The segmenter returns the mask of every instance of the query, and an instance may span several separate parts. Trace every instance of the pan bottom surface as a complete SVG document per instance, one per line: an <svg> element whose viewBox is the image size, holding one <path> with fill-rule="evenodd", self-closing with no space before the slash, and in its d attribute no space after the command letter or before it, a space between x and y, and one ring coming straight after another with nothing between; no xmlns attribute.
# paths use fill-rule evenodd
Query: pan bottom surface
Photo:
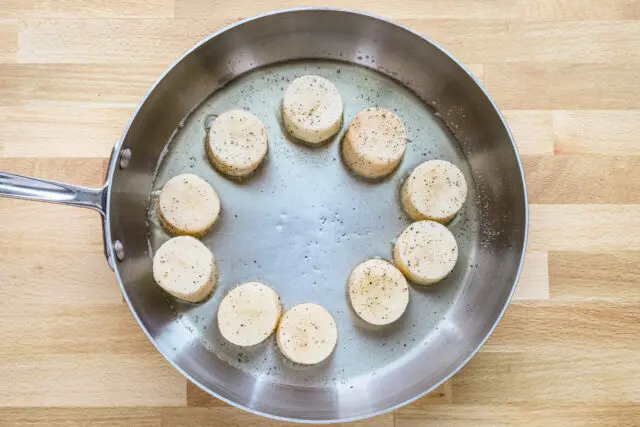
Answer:
<svg viewBox="0 0 640 427"><path fill-rule="evenodd" d="M183 173L195 173L209 182L219 194L222 206L221 214L213 230L202 240L214 253L219 274L218 286L211 298L200 304L188 304L166 297L183 329L193 337L192 344L206 347L213 358L219 358L260 381L300 387L343 389L365 388L371 378L430 351L447 351L430 345L442 330L448 328L447 315L473 274L478 237L476 194L472 175L456 140L434 111L404 86L378 72L347 63L327 61L301 61L277 64L255 70L239 77L214 94L194 110L174 136L161 163L154 183L148 218L151 255L170 237L159 225L155 207L158 192L171 177ZM411 286L408 311L394 324L382 328L365 325L353 312L346 296L346 280L352 268L368 258L379 257L390 260L395 239L410 222L399 206L399 187L414 167L428 159L445 159L457 165L465 175L470 188L467 202L458 216L449 226L457 239L460 255L455 269L445 280L432 287ZM316 366L298 366L286 360L277 350L273 336L260 345L247 349L235 347L221 338L216 322L217 307L222 298L234 285L251 280L265 281L278 292L286 309L298 303L311 302L323 305L335 317L339 333L338 345L331 358ZM351 175L340 158L340 141L356 112L373 106L391 109L404 121L409 141L404 159L396 171L381 182L368 182ZM338 87L344 102L344 120L340 133L320 147L312 148L300 144L287 136L281 122L281 103L286 85L295 78L307 74L315 74L329 79ZM254 175L242 182L227 179L212 168L205 153L205 139L208 127L215 116L236 107L249 110L264 122L268 130L269 152L265 162Z"/></svg>

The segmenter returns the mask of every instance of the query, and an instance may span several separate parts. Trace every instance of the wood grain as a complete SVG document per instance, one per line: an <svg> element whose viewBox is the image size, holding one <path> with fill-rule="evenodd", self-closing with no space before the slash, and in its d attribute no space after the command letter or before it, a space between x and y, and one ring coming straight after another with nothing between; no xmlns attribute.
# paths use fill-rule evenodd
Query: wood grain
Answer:
<svg viewBox="0 0 640 427"><path fill-rule="evenodd" d="M553 113L545 110L539 111L529 111L505 110L503 113L517 144L520 155L546 155L553 154L554 150Z"/></svg>
<svg viewBox="0 0 640 427"><path fill-rule="evenodd" d="M521 155L578 154L596 154L610 156L640 155L640 140L637 136L640 132L640 112L635 110L502 110L514 136Z"/></svg>
<svg viewBox="0 0 640 427"><path fill-rule="evenodd" d="M3 0L2 8L0 8L0 18L82 18L101 17L120 18L124 17L131 18L168 18L173 17L173 0L148 0L143 2L135 0L85 0L81 1L69 0Z"/></svg>
<svg viewBox="0 0 640 427"><path fill-rule="evenodd" d="M554 156L523 156L522 160L528 185L528 190L530 203L539 204L635 204L640 203L640 180L629 179L640 167L640 157L628 156L556 155Z"/></svg>
<svg viewBox="0 0 640 427"><path fill-rule="evenodd" d="M552 63L556 62L587 63L640 63L640 50L636 48L634 36L640 31L640 21L609 22L605 21L578 21L574 22L558 21L506 20L472 20L466 19L431 20L417 19L400 20L405 24L425 34L438 42L465 62L485 63L520 62L535 62ZM562 40L555 44L549 40Z"/></svg>
<svg viewBox="0 0 640 427"><path fill-rule="evenodd" d="M16 20L0 19L0 63L15 62L17 59L19 24Z"/></svg>
<svg viewBox="0 0 640 427"><path fill-rule="evenodd" d="M640 71L640 65L631 63L619 64L594 64L534 63L514 63L486 64L484 70L484 84L501 108L518 110L555 109L569 110L634 109L640 108L640 86L635 83L635 78Z"/></svg>
<svg viewBox="0 0 640 427"><path fill-rule="evenodd" d="M0 402L6 407L51 406L55 407L76 406L185 406L185 379L155 351L151 347L147 353L126 354L115 354L101 353L97 346L94 354L47 354L45 350L38 355L30 354L30 348L25 348L19 353L4 356L0 371L3 380L0 384ZM141 333L140 340L147 340Z"/></svg>
<svg viewBox="0 0 640 427"><path fill-rule="evenodd" d="M534 345L530 346L529 351L515 352L502 351L498 352L481 351L456 376L453 381L454 404L490 405L497 404L565 404L586 405L608 403L640 405L640 385L637 380L640 371L640 367L635 361L637 350L610 349L603 343L600 347L576 351L565 351L560 344L551 351L538 351ZM610 393L615 389L615 397Z"/></svg>
<svg viewBox="0 0 640 427"><path fill-rule="evenodd" d="M636 0L544 0L535 1L517 0L519 16L517 17L527 19L556 20L632 20L640 19L640 2Z"/></svg>
<svg viewBox="0 0 640 427"><path fill-rule="evenodd" d="M384 0L369 0L365 3L352 2L348 5L342 0L285 0L258 2L234 2L230 3L223 0L176 0L176 18L200 18L209 14L211 10L223 9L228 17L244 18L277 9L305 6L328 7L342 7L349 6L393 19L405 19L419 16L426 19L433 18L457 18L461 16L484 19L514 17L518 12L518 0L489 0L479 3L473 0L460 0L453 2L445 0L431 0L426 2L419 0L404 0L403 8Z"/></svg>
<svg viewBox="0 0 640 427"><path fill-rule="evenodd" d="M554 301L580 301L584 300L595 301L608 301L637 302L640 298L640 251L588 252L577 252L554 252L550 254L549 271L549 279L552 284L552 297Z"/></svg>
<svg viewBox="0 0 640 427"><path fill-rule="evenodd" d="M116 303L121 301L121 292L113 273L107 265L103 249L97 245L85 247L83 253L75 253L62 245L54 246L49 250L28 244L16 244L16 242L7 242L3 240L0 249L0 263L3 267L0 271L0 299L10 305L15 303L17 307L42 304L67 305L71 303L82 306L101 305L107 303ZM82 269L78 268L78 257L82 257ZM25 284L25 276L28 272L29 278L28 285ZM95 221L91 221L91 226L95 225ZM1 302L0 307L5 305Z"/></svg>
<svg viewBox="0 0 640 427"><path fill-rule="evenodd" d="M74 253L77 257L88 251L94 252L102 250L103 244L101 225L101 221L97 213L81 209L75 209L60 205L52 205L38 207L37 215L33 214L33 204L27 201L11 200L0 200L0 217L5 224L9 225L3 231L0 246L3 250L9 250L16 246L30 250L36 254L43 254L53 251L59 251L65 253ZM32 221L34 217L38 218L36 222Z"/></svg>
<svg viewBox="0 0 640 427"><path fill-rule="evenodd" d="M549 299L550 288L549 284L548 253L540 251L528 251L525 256L525 260L514 296L514 300L545 300Z"/></svg>
<svg viewBox="0 0 640 427"><path fill-rule="evenodd" d="M51 252L80 255L86 253L103 253L103 243L100 214L84 209L76 209L61 205L38 205L35 212L33 202L12 199L0 198L0 216L3 224L0 242L0 252L25 250L35 257L45 256ZM99 187L103 185L106 172L107 160L103 158L77 159L22 159L0 158L0 170L30 176L61 181L79 185Z"/></svg>
<svg viewBox="0 0 640 427"><path fill-rule="evenodd" d="M401 23L408 25L438 42L463 61L471 63L531 62L557 62L618 64L640 63L640 56L633 36L640 31L640 22L628 21L612 23L607 21L569 22L453 19L398 19ZM237 20L220 15L205 14L196 19L32 19L26 20L20 33L18 57L19 62L66 63L72 62L93 63L158 63L169 65L168 58L179 56L195 43L221 27ZM549 43L549 39L562 39L562 43Z"/></svg>
<svg viewBox="0 0 640 427"><path fill-rule="evenodd" d="M535 2L527 0L492 0L480 2L469 0L458 0L454 2L443 0L422 1L418 0L403 0L402 7L382 0L370 0L365 3L351 2L349 6L394 19L408 19L419 17L423 19L454 18L464 17L478 19L532 19L561 21L584 20L632 20L640 18L640 6L637 0L540 0ZM214 9L218 10L223 9L228 16L246 17L278 8L305 6L322 6L345 7L345 2L338 0L286 0L259 2L238 2L228 3L221 0L175 0L176 4L175 10L177 18L200 18Z"/></svg>
<svg viewBox="0 0 640 427"><path fill-rule="evenodd" d="M160 427L162 423L162 408L154 407L107 407L88 408L84 407L50 408L33 407L17 408L0 408L0 426L54 427L91 426L128 427L132 426L147 427Z"/></svg>
<svg viewBox="0 0 640 427"><path fill-rule="evenodd" d="M0 135L0 155L5 157L90 158L105 158L109 156L114 145L120 137L135 108L112 108L99 105L84 106L64 104L55 106L0 106L0 116L3 121L3 131Z"/></svg>
<svg viewBox="0 0 640 427"><path fill-rule="evenodd" d="M193 45L207 35L234 21L223 16L214 14L208 19L191 20L159 19L134 20L128 19L117 20L103 19L42 19L25 21L25 29L21 33L18 58L20 62L59 63L142 63L161 64L166 67Z"/></svg>
<svg viewBox="0 0 640 427"><path fill-rule="evenodd" d="M476 405L464 404L446 405L430 408L428 414L421 410L403 409L396 412L395 419L395 427L420 427L444 425L453 427L480 426L503 427L541 425L560 425L570 427L582 427L607 425L614 426L629 427L637 425L636 421L640 416L640 408L636 404L586 405L558 404L524 404L491 404L491 411L487 411L487 405Z"/></svg>
<svg viewBox="0 0 640 427"><path fill-rule="evenodd" d="M565 426L633 426L640 420L640 355L638 351L640 286L640 185L635 177L640 164L640 0L403 0L399 1L267 0L262 2L238 0L2 0L0 12L0 170L95 187L103 184L108 154L139 102L161 72L192 44L226 24L277 8L317 5L357 8L402 22L440 42L466 64L503 110L522 156L530 198L530 240L518 289L499 326L476 357L449 381L429 395L393 413L351 425L380 427L560 425ZM84 210L0 198L0 426L69 426L74 425L267 427L285 424L248 414L215 399L188 382L159 355L134 320L104 259L99 214Z"/></svg>
<svg viewBox="0 0 640 427"><path fill-rule="evenodd" d="M57 158L53 159L33 158L0 158L0 170L6 172L25 175L45 179L62 181L77 185L94 187L98 187L104 185L105 177L109 159L101 157L97 158L93 157L89 158ZM0 199L0 202L9 202L5 199ZM42 205L38 207L44 207L47 205Z"/></svg>
<svg viewBox="0 0 640 427"><path fill-rule="evenodd" d="M589 154L612 155L640 155L640 110L618 111L596 110L598 111L553 111L553 119L554 151L559 154Z"/></svg>
<svg viewBox="0 0 640 427"><path fill-rule="evenodd" d="M530 205L531 222L530 220L529 250L570 251L598 251L640 250L640 234L629 232L635 228L640 220L640 205L585 204L577 205L554 204L552 205Z"/></svg>
<svg viewBox="0 0 640 427"><path fill-rule="evenodd" d="M428 418L423 409L403 408L395 413L395 427L418 427L438 425L457 426L530 426L532 418L541 424L557 423L564 426L576 427L610 425L622 427L635 425L634 420L640 417L640 408L634 404L588 405L542 405L526 404L492 405L492 411L488 412L485 405L460 405L445 404L429 408ZM237 412L225 413L221 414L199 409L170 409L151 407L114 408L0 408L0 425L16 425L30 427L65 427L78 425L89 426L107 425L112 426L171 427L170 422L188 422L199 419L206 425L221 419L213 416L234 416ZM280 426L287 425L268 421L264 424L247 423L245 418L245 426ZM360 425L375 426L380 424L363 422L359 424L346 424L356 426Z"/></svg>
<svg viewBox="0 0 640 427"><path fill-rule="evenodd" d="M31 105L55 108L63 104L80 104L84 106L90 106L95 104L130 108L136 106L164 68L162 65L141 65L137 66L102 64L0 64L0 105Z"/></svg>
<svg viewBox="0 0 640 427"><path fill-rule="evenodd" d="M30 303L8 306L2 303L2 314L0 318L1 338L0 351L6 354L19 353L21 349L30 348L30 356L65 355L71 358L95 354L107 356L114 355L123 355L154 354L154 350L148 341L139 339L142 334L127 306L116 301L100 305L94 302L81 304L73 298L62 299L58 297L52 300L52 304ZM116 283L110 284L118 289Z"/></svg>
<svg viewBox="0 0 640 427"><path fill-rule="evenodd" d="M501 323L482 350L494 352L513 352L517 351L528 353L534 350L540 352L573 351L571 352L611 351L615 348L631 350L637 347L637 336L640 331L640 313L635 302L584 301L560 301L517 301L509 307Z"/></svg>

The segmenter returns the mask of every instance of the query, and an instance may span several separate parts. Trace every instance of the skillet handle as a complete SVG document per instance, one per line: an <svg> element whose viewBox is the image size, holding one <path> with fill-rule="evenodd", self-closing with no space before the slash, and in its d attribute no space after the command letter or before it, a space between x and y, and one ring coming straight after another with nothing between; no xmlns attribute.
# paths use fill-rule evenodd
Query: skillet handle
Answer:
<svg viewBox="0 0 640 427"><path fill-rule="evenodd" d="M4 172L0 172L0 197L6 197L46 202L89 208L98 211L104 217L105 213L106 187L100 188L90 188L66 184L58 182L27 177L19 175Z"/></svg>
<svg viewBox="0 0 640 427"><path fill-rule="evenodd" d="M90 188L71 185L53 181L33 178L4 172L0 172L0 197L5 197L36 201L54 203L87 208L98 211L102 217L104 252L109 266L113 271L114 267L113 257L109 255L107 245L105 223L107 186L100 188Z"/></svg>

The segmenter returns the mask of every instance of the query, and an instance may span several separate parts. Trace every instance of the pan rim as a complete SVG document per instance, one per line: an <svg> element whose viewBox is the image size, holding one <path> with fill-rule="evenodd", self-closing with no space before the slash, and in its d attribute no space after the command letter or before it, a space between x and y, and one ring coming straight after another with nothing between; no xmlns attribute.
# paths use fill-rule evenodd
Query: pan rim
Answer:
<svg viewBox="0 0 640 427"><path fill-rule="evenodd" d="M501 121L507 134L517 161L523 192L524 214L524 229L521 254L511 289L500 312L486 334L475 348L447 375L422 392L398 404L359 416L321 420L303 419L275 415L248 407L233 401L210 390L176 364L157 344L134 309L127 293L117 266L111 228L111 199L113 178L118 167L119 155L113 155L108 168L105 214L105 244L110 258L114 260L114 272L124 298L137 323L159 353L179 372L189 381L210 395L234 407L256 415L275 420L305 424L328 424L358 421L371 418L388 413L405 406L425 396L447 381L464 367L478 352L482 348L497 326L504 315L515 293L521 274L528 242L529 224L529 206L527 188L521 158L512 133L505 119L493 99L467 67L438 43L408 27L378 15L348 8L318 7L296 7L270 11L241 20L224 27L199 41L165 69L148 90L137 106L123 132L123 137L119 139L114 148L114 153L119 153L133 121L151 94L170 71L200 47L221 34L250 22L276 15L305 11L334 12L361 16L373 19L398 28L419 38L437 49L452 61L471 78L484 95Z"/></svg>

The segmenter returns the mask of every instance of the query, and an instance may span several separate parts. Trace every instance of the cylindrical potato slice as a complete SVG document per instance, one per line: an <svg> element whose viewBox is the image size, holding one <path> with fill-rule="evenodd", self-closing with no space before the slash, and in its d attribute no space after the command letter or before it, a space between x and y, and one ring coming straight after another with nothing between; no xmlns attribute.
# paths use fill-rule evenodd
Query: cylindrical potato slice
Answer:
<svg viewBox="0 0 640 427"><path fill-rule="evenodd" d="M256 345L268 338L276 328L281 315L282 310L279 295L269 286L259 281L251 281L237 286L227 293L220 303L217 316L218 326L223 337L228 341L236 345L246 347Z"/></svg>
<svg viewBox="0 0 640 427"><path fill-rule="evenodd" d="M404 126L401 120L393 112L380 108L367 108L357 114L351 123L342 141L342 157L347 166L354 172L363 177L371 179L377 179L387 176L396 169L403 157L406 147L406 136Z"/></svg>
<svg viewBox="0 0 640 427"><path fill-rule="evenodd" d="M452 271L458 258L458 247L454 236L446 227L439 223L428 220L414 222L404 230L398 238L394 247L393 255L395 264L409 280L416 284L427 285L440 281Z"/></svg>
<svg viewBox="0 0 640 427"><path fill-rule="evenodd" d="M286 89L283 101L282 114L284 125L288 133L294 137L309 144L320 144L338 132L342 122L343 102L339 92L332 82L322 77L313 75L305 75L292 81Z"/></svg>
<svg viewBox="0 0 640 427"><path fill-rule="evenodd" d="M170 179L161 190L158 202L158 216L163 226L169 231L177 235L183 235L202 236L208 232L218 218L220 210L220 200L215 190L203 179L193 174L181 174Z"/></svg>
<svg viewBox="0 0 640 427"><path fill-rule="evenodd" d="M416 167L404 183L401 190L401 200L404 211L414 220L428 219L445 224L451 221L463 205L467 196L467 184L464 176L458 167L449 162L442 160L429 160Z"/></svg>
<svg viewBox="0 0 640 427"><path fill-rule="evenodd" d="M214 257L210 250L196 238L189 236L178 236L167 241L157 251L153 259L153 275L158 285L170 294L180 299L191 302L199 302L206 298L214 289L217 279L217 275Z"/></svg>
<svg viewBox="0 0 640 427"><path fill-rule="evenodd" d="M266 128L260 119L250 112L242 110L230 110L218 116L211 125L206 145L208 158L214 167L220 172L230 177L241 178L248 176L255 171L267 155L268 147L268 140Z"/></svg>
<svg viewBox="0 0 640 427"><path fill-rule="evenodd" d="M407 282L401 271L392 264L382 259L370 259L358 264L352 271L347 281L348 293L352 307L363 320L374 325L387 325L399 319L406 309L409 302L409 291Z"/></svg>
<svg viewBox="0 0 640 427"><path fill-rule="evenodd" d="M308 365L318 364L328 358L336 346L338 333L335 320L327 310L319 305L311 303L305 303L296 305L285 312L278 327L277 336L277 344L282 353L293 362Z"/></svg>

